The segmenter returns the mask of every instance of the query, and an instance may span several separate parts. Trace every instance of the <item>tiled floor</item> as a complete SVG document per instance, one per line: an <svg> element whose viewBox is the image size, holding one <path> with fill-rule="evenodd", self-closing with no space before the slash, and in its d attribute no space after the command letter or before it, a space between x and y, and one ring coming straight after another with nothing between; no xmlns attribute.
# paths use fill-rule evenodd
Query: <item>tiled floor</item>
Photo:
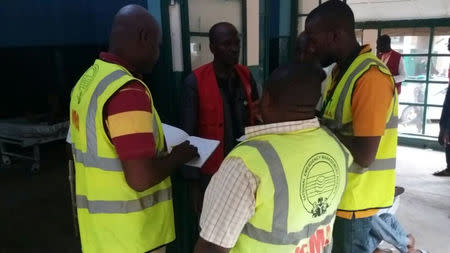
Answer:
<svg viewBox="0 0 450 253"><path fill-rule="evenodd" d="M64 153L64 143L43 147L43 160L41 174L34 176L30 176L21 168L5 170L0 170L0 200L0 253L8 252L80 252L78 240L73 236L73 231L67 177L67 168ZM397 216L407 231L416 237L418 247L426 249L433 253L450 253L450 178L438 178L431 175L435 171L445 167L445 158L443 152L403 147L399 147L398 154L397 184L405 187L406 191L401 197Z"/></svg>
<svg viewBox="0 0 450 253"><path fill-rule="evenodd" d="M445 154L442 152L405 147L399 147L397 157L397 185L403 186L406 190L400 199L400 206L397 212L398 219L408 232L414 235L416 239L417 247L425 249L433 253L450 253L450 177L442 178L432 176L433 172L445 168Z"/></svg>

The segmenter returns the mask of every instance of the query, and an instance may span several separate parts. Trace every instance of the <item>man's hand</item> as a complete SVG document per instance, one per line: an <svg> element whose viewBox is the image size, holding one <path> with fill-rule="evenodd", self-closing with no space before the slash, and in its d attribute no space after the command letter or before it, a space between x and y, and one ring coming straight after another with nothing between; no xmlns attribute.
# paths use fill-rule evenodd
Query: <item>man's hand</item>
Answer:
<svg viewBox="0 0 450 253"><path fill-rule="evenodd" d="M450 144L449 142L450 140L448 131L444 130L441 130L439 134L439 136L438 140L439 144L445 147L449 144Z"/></svg>
<svg viewBox="0 0 450 253"><path fill-rule="evenodd" d="M157 157L151 158L131 160L123 160L122 163L124 170L126 180L129 186L136 191L141 192L146 190L162 182L164 179L173 174L173 171L180 166L198 156L197 148L191 145L187 141L173 148L172 152L166 156L158 158Z"/></svg>
<svg viewBox="0 0 450 253"><path fill-rule="evenodd" d="M190 145L189 141L186 141L178 145L173 148L170 154L175 161L181 165L186 163L199 156L197 147Z"/></svg>

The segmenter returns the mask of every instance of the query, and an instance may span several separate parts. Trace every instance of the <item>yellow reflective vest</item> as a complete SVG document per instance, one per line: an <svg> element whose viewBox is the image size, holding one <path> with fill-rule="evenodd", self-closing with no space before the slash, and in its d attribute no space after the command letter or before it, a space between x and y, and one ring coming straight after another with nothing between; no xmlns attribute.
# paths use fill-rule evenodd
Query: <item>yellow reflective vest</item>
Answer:
<svg viewBox="0 0 450 253"><path fill-rule="evenodd" d="M347 187L338 210L350 211L354 211L388 207L392 205L395 187L395 177L397 138L398 112L398 95L390 72L386 66L371 52L367 52L359 55L353 62L347 70L337 85L333 93L329 94L332 85L332 78L329 79L323 95L330 94L324 101L324 107L322 111L322 122L333 131L337 131L343 135L349 136L353 135L353 126L351 105L353 92L357 80L372 67L376 67L383 73L391 77L393 87L394 86L391 103L387 114L386 123L384 134L381 138L375 160L368 168L364 168L354 162L348 172L348 178Z"/></svg>
<svg viewBox="0 0 450 253"><path fill-rule="evenodd" d="M311 128L288 133L263 135L251 138L234 149L226 158L240 158L247 167L258 179L255 202L255 214L244 227L238 240L231 252L237 253L310 252L331 252L332 236L333 225L337 207L345 188L346 176L346 170L352 162L352 157L346 149L330 132L321 128Z"/></svg>
<svg viewBox="0 0 450 253"><path fill-rule="evenodd" d="M114 147L109 138L104 128L103 109L105 104L112 95L125 84L132 80L142 81L133 77L126 69L118 65L98 60L84 73L72 91L70 107L70 128L76 173L76 201L82 248L83 252L113 252L142 253L159 247L173 241L175 237L171 187L171 179L167 178L156 186L142 192L135 192L126 182L122 166ZM160 120L154 106L152 110L153 117L152 121L157 153L161 154L164 149L164 138Z"/></svg>

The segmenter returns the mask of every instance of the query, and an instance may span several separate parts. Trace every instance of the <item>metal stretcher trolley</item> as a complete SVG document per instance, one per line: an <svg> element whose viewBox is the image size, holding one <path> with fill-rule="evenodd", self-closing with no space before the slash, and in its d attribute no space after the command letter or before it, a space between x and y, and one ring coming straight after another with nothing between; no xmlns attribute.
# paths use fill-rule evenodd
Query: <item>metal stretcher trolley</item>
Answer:
<svg viewBox="0 0 450 253"><path fill-rule="evenodd" d="M45 122L37 123L31 123L23 118L16 118L12 119L0 120L0 166L9 166L12 162L12 158L33 161L30 170L33 173L38 173L40 168L40 151L39 146L42 144L48 143L66 138L69 125L68 121L51 124Z"/></svg>

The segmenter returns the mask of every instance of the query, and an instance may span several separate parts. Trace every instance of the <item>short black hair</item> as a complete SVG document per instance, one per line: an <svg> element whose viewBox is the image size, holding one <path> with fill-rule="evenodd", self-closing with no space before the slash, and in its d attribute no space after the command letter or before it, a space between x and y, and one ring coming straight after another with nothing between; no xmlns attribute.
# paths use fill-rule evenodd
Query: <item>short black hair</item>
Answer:
<svg viewBox="0 0 450 253"><path fill-rule="evenodd" d="M346 31L354 34L355 26L355 21L354 14L350 6L343 2L338 0L331 0L323 3L309 13L307 17L306 22L307 23L318 18L322 18L321 20L325 21L327 29L334 30L338 28L342 29Z"/></svg>
<svg viewBox="0 0 450 253"><path fill-rule="evenodd" d="M209 40L211 44L215 43L215 42L217 38L217 31L220 27L225 26L231 27L237 30L235 26L232 24L228 22L220 22L215 24L210 28L210 29L208 33Z"/></svg>
<svg viewBox="0 0 450 253"><path fill-rule="evenodd" d="M390 45L391 43L391 39L389 35L385 34L383 35L381 35L377 40L377 42L382 44L385 45Z"/></svg>
<svg viewBox="0 0 450 253"><path fill-rule="evenodd" d="M279 105L307 106L316 105L320 97L320 91L321 83L327 76L319 64L303 63L290 63L281 66L274 70L267 81L266 90L274 102Z"/></svg>

